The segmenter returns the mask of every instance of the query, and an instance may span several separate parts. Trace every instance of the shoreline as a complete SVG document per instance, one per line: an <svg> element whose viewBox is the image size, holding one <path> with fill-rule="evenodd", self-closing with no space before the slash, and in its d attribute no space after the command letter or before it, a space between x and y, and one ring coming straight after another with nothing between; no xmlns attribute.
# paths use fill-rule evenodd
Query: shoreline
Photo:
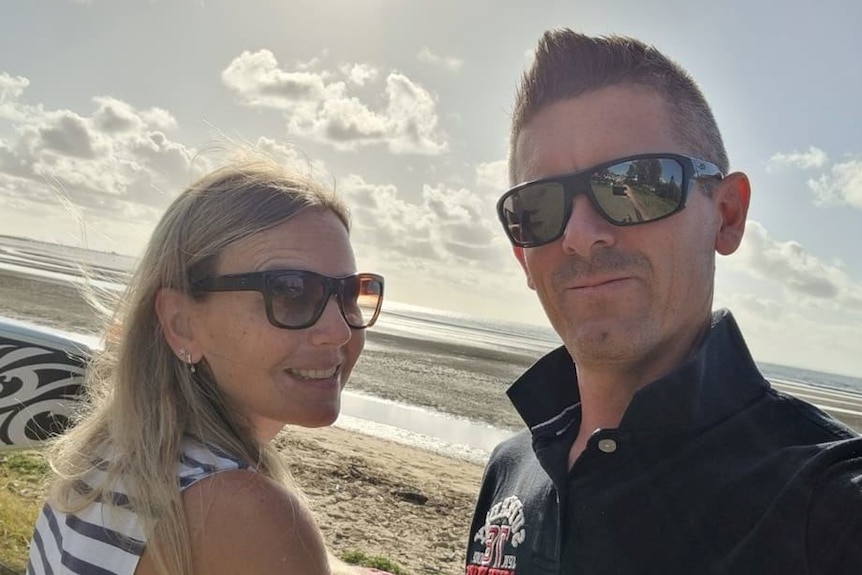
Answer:
<svg viewBox="0 0 862 575"><path fill-rule="evenodd" d="M367 331L366 347L356 364L346 389L477 421L506 430L523 429L523 422L506 397L505 391L511 381L537 358L525 353L463 345L384 332L375 326ZM0 267L0 315L65 331L93 335L102 331L103 320L85 300L81 290L67 279L46 277Z"/></svg>
<svg viewBox="0 0 862 575"><path fill-rule="evenodd" d="M457 457L372 436L360 430L335 427L312 429L289 427L275 440L299 488L316 517L328 546L336 555L352 550L390 558L412 574L462 573L470 520L485 465ZM505 388L535 359L527 354L391 334L371 328L366 347L346 389L487 423L503 429L522 429L524 425L506 397ZM0 315L76 333L97 333L101 322L73 283L0 268ZM43 491L15 494L31 502L41 500ZM429 527L418 531L417 525Z"/></svg>
<svg viewBox="0 0 862 575"><path fill-rule="evenodd" d="M505 392L509 385L542 354L537 352L469 345L402 333L386 333L384 315L379 325L368 330L366 346L355 367L346 389L409 405L423 408L488 425L507 431L517 431L524 428L523 421L509 401ZM47 277L28 273L26 269L11 270L0 266L0 315L71 332L93 334L100 332L102 321L86 301L80 288L71 282L69 276ZM773 378L769 381L777 390L801 397L820 406L832 415L862 433L862 394L845 389L783 381ZM850 399L836 398L829 396L844 396Z"/></svg>
<svg viewBox="0 0 862 575"><path fill-rule="evenodd" d="M316 519L329 549L337 555L358 550L369 556L387 557L412 575L462 574L470 521L484 466L473 461L372 436L357 430L332 427L309 429L289 425L275 440L299 489ZM98 332L100 321L74 285L64 281L50 280L0 269L0 315L69 332L90 334ZM400 381L394 400L409 401L411 385L421 389L438 376L412 364L415 354L426 352L398 350L396 340L381 338L367 346L364 372L358 363L348 387L370 393L378 386L377 379L389 380L406 366L412 368ZM32 508L32 525L44 495L44 489L29 488L13 492L12 496ZM441 344L428 352L439 361L450 351L448 346ZM467 371L479 372L483 358L465 360L474 367ZM428 407L441 408L431 393L425 399ZM357 384L359 371L368 383L366 387ZM501 391L500 404L506 399ZM0 454L0 467L5 455Z"/></svg>

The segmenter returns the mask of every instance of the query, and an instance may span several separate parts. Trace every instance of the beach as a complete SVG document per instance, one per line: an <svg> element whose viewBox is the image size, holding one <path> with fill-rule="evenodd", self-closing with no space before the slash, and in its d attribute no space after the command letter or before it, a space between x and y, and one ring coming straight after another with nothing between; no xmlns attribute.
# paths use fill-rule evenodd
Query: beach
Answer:
<svg viewBox="0 0 862 575"><path fill-rule="evenodd" d="M289 427L275 440L315 515L329 546L337 555L354 550L391 559L412 574L462 573L470 519L483 468L481 461L470 461L336 427L313 429ZM505 388L539 355L529 351L502 347L466 345L424 337L422 333L391 333L373 328L368 331L366 350L355 367L348 389L475 420L508 430L520 429L523 424L506 397ZM98 333L103 321L84 300L79 289L65 281L0 268L0 315L77 333ZM858 395L804 386L782 384L788 391L823 404L831 403L837 417L862 430ZM28 490L20 496L37 500L42 495Z"/></svg>
<svg viewBox="0 0 862 575"><path fill-rule="evenodd" d="M309 429L289 427L276 441L298 485L315 513L329 547L337 554L350 550L387 557L413 574L461 573L473 502L481 479L482 465L338 428ZM465 416L480 414L484 420L503 427L516 427L519 419L503 394L507 383L529 363L530 357L416 339L377 335L371 328L367 347L347 387L417 405L422 405ZM70 331L96 333L102 321L82 298L79 289L65 282L33 277L27 274L0 270L0 315ZM26 492L21 497L38 498L40 493Z"/></svg>

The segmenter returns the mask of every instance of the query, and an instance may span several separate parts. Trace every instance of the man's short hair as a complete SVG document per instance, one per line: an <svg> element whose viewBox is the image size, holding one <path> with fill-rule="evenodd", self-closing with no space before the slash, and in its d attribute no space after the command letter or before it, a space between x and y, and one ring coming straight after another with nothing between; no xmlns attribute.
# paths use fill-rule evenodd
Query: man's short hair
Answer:
<svg viewBox="0 0 862 575"><path fill-rule="evenodd" d="M514 162L517 140L525 125L547 106L558 101L569 99L597 89L617 85L629 85L646 87L655 91L666 103L674 132L678 135L679 143L687 147L686 152L714 163L726 174L729 169L729 162L722 138L711 110L697 84L682 67L662 54L654 47L633 38L614 35L610 36L590 37L567 29L556 29L545 32L537 47L533 64L524 74L517 93L510 133L509 160L509 177L512 185L517 184Z"/></svg>

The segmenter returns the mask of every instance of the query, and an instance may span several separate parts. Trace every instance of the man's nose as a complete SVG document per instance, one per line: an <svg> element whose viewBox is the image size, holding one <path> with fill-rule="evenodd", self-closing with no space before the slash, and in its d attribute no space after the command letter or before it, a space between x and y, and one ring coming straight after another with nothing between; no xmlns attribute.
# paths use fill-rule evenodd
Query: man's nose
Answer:
<svg viewBox="0 0 862 575"><path fill-rule="evenodd" d="M584 257L589 257L592 251L598 247L605 247L615 242L616 227L606 220L599 212L588 197L584 195L578 195L573 198L571 211L568 217L562 236L562 249L567 253Z"/></svg>

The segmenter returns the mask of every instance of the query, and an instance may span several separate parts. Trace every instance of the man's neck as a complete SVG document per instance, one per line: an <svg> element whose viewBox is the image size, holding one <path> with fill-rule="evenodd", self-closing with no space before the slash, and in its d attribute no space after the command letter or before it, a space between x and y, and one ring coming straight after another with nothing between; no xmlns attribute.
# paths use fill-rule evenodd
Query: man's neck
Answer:
<svg viewBox="0 0 862 575"><path fill-rule="evenodd" d="M581 418L578 434L570 450L568 463L570 468L585 449L590 436L596 429L610 429L617 428L637 391L672 371L686 361L698 348L709 327L708 323L699 330L693 332L687 337L681 337L664 350L656 349L645 355L646 359L639 362L591 362L572 354L576 358L577 380L581 404Z"/></svg>
<svg viewBox="0 0 862 575"><path fill-rule="evenodd" d="M589 370L578 367L578 383L581 406L581 419L577 437L570 451L568 464L570 469L585 448L590 436L596 429L610 429L618 426L636 391L649 382L633 383L630 376L601 371L592 374Z"/></svg>

